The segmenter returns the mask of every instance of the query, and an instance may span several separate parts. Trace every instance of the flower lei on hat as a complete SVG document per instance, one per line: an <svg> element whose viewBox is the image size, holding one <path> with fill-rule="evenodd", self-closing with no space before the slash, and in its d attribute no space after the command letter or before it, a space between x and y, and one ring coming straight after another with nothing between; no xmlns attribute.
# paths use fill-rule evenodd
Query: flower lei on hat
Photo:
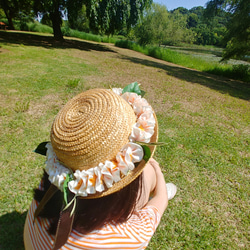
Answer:
<svg viewBox="0 0 250 250"><path fill-rule="evenodd" d="M140 90L139 86L136 82L129 85L123 89L119 88L114 88L112 89L116 94L120 96L130 104L134 111L136 116L136 122L133 126L129 139L130 141L117 153L115 162L106 160L104 163L100 163L96 166L87 170L76 170L73 174L73 171L62 164L58 159L54 151L50 142L42 142L35 151L36 152L47 156L46 165L45 170L49 176L49 180L53 184L63 192L64 192L64 199L66 206L69 206L74 199L69 203L68 204L67 197L68 190L75 194L75 198L79 196L85 197L89 194L94 194L97 192L102 192L105 188L111 188L113 184L119 181L131 171L135 168L135 163L139 162L143 159L147 161L151 155L150 148L146 145L150 143L150 139L154 133L155 121L153 109L143 97L144 92Z"/></svg>

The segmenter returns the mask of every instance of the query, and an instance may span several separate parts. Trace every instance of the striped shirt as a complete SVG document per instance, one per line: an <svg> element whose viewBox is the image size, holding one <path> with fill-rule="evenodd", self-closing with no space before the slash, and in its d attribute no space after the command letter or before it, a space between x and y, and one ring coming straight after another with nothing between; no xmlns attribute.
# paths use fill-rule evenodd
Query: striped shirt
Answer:
<svg viewBox="0 0 250 250"><path fill-rule="evenodd" d="M124 223L118 224L106 224L101 229L93 231L87 234L82 234L74 230L73 229L65 245L60 249L65 250L73 250L84 249L88 250L99 249L115 249L119 250L128 249L145 249L154 233L160 221L160 215L156 207L149 205L151 206L146 206L142 209L137 211L131 216L129 220ZM39 250L47 250L52 249L55 236L51 235L47 232L49 225L49 221L50 220L38 217L34 222L34 213L38 203L33 199L25 222L24 237L25 249L28 250L32 249Z"/></svg>

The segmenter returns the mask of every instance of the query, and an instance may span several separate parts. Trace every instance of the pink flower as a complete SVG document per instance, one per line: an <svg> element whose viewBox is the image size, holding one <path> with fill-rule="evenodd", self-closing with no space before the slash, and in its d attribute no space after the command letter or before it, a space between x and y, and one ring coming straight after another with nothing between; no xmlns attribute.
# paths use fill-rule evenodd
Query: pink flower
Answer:
<svg viewBox="0 0 250 250"><path fill-rule="evenodd" d="M138 117L143 113L147 111L148 110L152 110L151 106L150 106L146 100L147 99L142 98L139 96L140 97L136 99L132 105L135 113L137 116Z"/></svg>
<svg viewBox="0 0 250 250"><path fill-rule="evenodd" d="M125 93L124 93L121 97L125 100L131 105L139 98L141 97L135 93L131 92L127 92Z"/></svg>

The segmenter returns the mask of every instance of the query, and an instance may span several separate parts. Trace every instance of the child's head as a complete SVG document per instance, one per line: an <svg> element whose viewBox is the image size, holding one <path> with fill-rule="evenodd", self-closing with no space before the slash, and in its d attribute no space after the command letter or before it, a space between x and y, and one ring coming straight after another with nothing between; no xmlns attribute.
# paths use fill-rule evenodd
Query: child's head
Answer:
<svg viewBox="0 0 250 250"><path fill-rule="evenodd" d="M145 165L145 160L151 156L154 151L155 146L149 145L143 147L140 143L156 142L157 138L157 122L152 108L145 99L135 93L131 93L127 92L120 95L111 90L101 89L93 89L82 93L76 96L72 99L60 110L53 123L51 131L51 142L47 146L47 165L45 169L49 176L49 180L60 189L63 190L63 185L67 176L68 186L69 190L77 196L85 198L96 198L105 196L118 191L123 188L139 176Z"/></svg>
<svg viewBox="0 0 250 250"><path fill-rule="evenodd" d="M46 193L41 195L43 199L36 210L35 216L43 216L44 211L50 215L54 201L59 208L54 219L57 230L55 247L59 247L66 242L68 233L70 233L72 223L74 228L81 228L83 232L88 232L101 226L106 222L122 222L129 217L135 207L142 182L142 172L147 160L151 157L154 152L158 134L157 120L152 108L145 99L140 96L141 92L138 85L134 83L123 89L115 89L111 90L99 89L88 90L74 97L60 110L53 123L51 131L51 142L46 144L46 152L47 158L45 170L47 174L47 180L52 184ZM47 194L56 191L55 186L59 189L54 196ZM59 203L64 205L64 210L60 209ZM62 221L67 221L66 226ZM65 236L59 237L61 233ZM37 201L42 200L37 197Z"/></svg>

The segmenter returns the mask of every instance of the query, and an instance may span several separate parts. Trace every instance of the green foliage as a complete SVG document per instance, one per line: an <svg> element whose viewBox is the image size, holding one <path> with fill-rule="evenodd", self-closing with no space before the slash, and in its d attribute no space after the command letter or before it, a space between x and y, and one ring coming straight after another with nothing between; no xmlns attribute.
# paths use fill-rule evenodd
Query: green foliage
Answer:
<svg viewBox="0 0 250 250"><path fill-rule="evenodd" d="M41 20L41 24L46 25L52 27L52 22L50 18L48 13L44 13L42 19Z"/></svg>
<svg viewBox="0 0 250 250"><path fill-rule="evenodd" d="M31 22L25 23L26 24L22 26L21 30L28 31L43 33L46 33L53 34L53 30L50 26L44 25L36 21L35 22Z"/></svg>
<svg viewBox="0 0 250 250"><path fill-rule="evenodd" d="M0 9L0 19L4 18L5 16L4 10L1 8Z"/></svg>
<svg viewBox="0 0 250 250"><path fill-rule="evenodd" d="M16 111L14 112L21 113L28 111L30 104L30 100L28 99L27 101L26 99L21 101L16 102L14 110Z"/></svg>
<svg viewBox="0 0 250 250"><path fill-rule="evenodd" d="M238 65L233 65L232 71L232 75L235 77L236 77L241 80L248 82L250 82L250 66L246 64L236 64Z"/></svg>
<svg viewBox="0 0 250 250"><path fill-rule="evenodd" d="M141 23L135 28L135 35L140 45L154 44L163 45L161 44L175 45L181 42L187 42L192 43L194 39L194 32L187 29L187 17L179 12L179 9L173 12L169 13L166 7L158 4L153 4L151 9L146 12L145 13Z"/></svg>
<svg viewBox="0 0 250 250"><path fill-rule="evenodd" d="M150 46L141 46L138 44L125 40L119 40L114 44L119 47L126 48L137 51L150 56L173 63L187 67L195 69L217 75L222 76L228 77L234 79L242 80L246 82L250 82L250 71L248 65L237 65L231 66L233 65L222 64L218 62L213 62L207 61L205 57L195 57L191 55L188 55L181 53L168 49L162 47Z"/></svg>
<svg viewBox="0 0 250 250"><path fill-rule="evenodd" d="M66 7L68 12L69 27L76 29L88 31L89 29L96 34L103 34L112 35L116 32L124 29L125 28L130 29L132 25L135 25L139 19L144 9L152 4L152 0L127 0L123 1L115 0L88 1L76 0L55 0L51 1L41 0L43 1L34 0L35 4L35 12L44 14L48 13L53 25L54 37L58 40L63 40L63 35L60 28L62 21L62 12Z"/></svg>
<svg viewBox="0 0 250 250"><path fill-rule="evenodd" d="M89 26L89 21L87 16L87 12L86 5L82 5L82 7L80 7L81 5L74 0L72 1L67 1L67 6L66 4L68 11L68 19L69 27L72 29L81 31L88 32L90 31ZM79 6L74 6L77 5Z"/></svg>
<svg viewBox="0 0 250 250"><path fill-rule="evenodd" d="M206 11L206 15L210 15L215 16L219 11L219 13L224 11L228 12L229 18L227 25L227 30L224 37L224 41L227 45L223 56L223 60L227 60L231 58L243 58L250 55L250 14L249 16L250 11L250 7L249 0L222 0L218 1L209 1L207 7Z"/></svg>
<svg viewBox="0 0 250 250"><path fill-rule="evenodd" d="M80 38L80 39L93 41L100 42L102 41L102 37L98 35L96 35L89 33L82 32L77 30L73 30L68 28L62 28L63 35L66 36Z"/></svg>
<svg viewBox="0 0 250 250"><path fill-rule="evenodd" d="M150 6L153 0L126 0L122 1L116 0L103 0L101 1L88 1L86 4L87 9L87 13L89 20L90 29L98 33L110 35L115 33L117 31L122 30L125 26L129 30L132 26L136 25L136 24L143 12L143 10Z"/></svg>
<svg viewBox="0 0 250 250"><path fill-rule="evenodd" d="M141 23L136 27L135 31L135 35L140 45L153 44L157 43L158 44L162 44L162 42L166 39L167 35L168 20L168 16L169 14L166 7L162 5L157 4L153 4L151 8L146 11L143 18Z"/></svg>
<svg viewBox="0 0 250 250"><path fill-rule="evenodd" d="M15 29L13 20L15 19L19 19L22 23L22 19L26 18L26 19L32 16L32 8L33 0L0 0L0 9L3 9L6 17L8 20L8 28L13 30Z"/></svg>
<svg viewBox="0 0 250 250"><path fill-rule="evenodd" d="M66 85L69 89L73 89L77 88L80 81L79 77L78 79L69 79L67 85Z"/></svg>

